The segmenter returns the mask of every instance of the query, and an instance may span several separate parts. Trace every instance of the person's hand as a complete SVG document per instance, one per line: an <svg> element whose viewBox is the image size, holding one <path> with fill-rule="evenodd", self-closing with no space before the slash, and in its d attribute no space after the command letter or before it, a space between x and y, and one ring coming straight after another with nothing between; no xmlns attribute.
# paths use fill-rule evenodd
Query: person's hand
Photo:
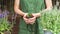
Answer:
<svg viewBox="0 0 60 34"><path fill-rule="evenodd" d="M34 24L36 20L37 16L38 17L42 15L39 13L33 13L32 16L34 17L30 18L27 18L28 13L24 13L26 14L23 16L23 18L27 25L28 24Z"/></svg>
<svg viewBox="0 0 60 34"><path fill-rule="evenodd" d="M27 13L25 13L23 17L23 18L27 25L28 23L29 25L29 19L25 17L29 14Z"/></svg>
<svg viewBox="0 0 60 34"><path fill-rule="evenodd" d="M36 17L34 15L31 19L30 17L29 20L30 24L34 24L36 20Z"/></svg>
<svg viewBox="0 0 60 34"><path fill-rule="evenodd" d="M26 13L23 17L23 18L27 25L28 24L34 24L36 19L36 17L34 16L31 18L27 18L28 13Z"/></svg>
<svg viewBox="0 0 60 34"><path fill-rule="evenodd" d="M36 18L41 16L41 14L39 13L33 13L32 16L34 17L30 18L29 17L30 23L30 24L34 24L36 20Z"/></svg>

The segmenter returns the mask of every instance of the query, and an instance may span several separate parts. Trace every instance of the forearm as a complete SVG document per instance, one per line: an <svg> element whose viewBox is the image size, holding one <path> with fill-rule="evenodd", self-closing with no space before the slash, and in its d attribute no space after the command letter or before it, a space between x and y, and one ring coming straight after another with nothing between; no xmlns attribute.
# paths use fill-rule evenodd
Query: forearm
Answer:
<svg viewBox="0 0 60 34"><path fill-rule="evenodd" d="M52 9L52 6L51 8L47 8L41 11L40 11L37 13L36 14L37 17L40 17L42 13L48 12L47 11Z"/></svg>
<svg viewBox="0 0 60 34"><path fill-rule="evenodd" d="M19 9L19 6L20 0L15 0L14 7L14 11L18 14L22 16L24 16L24 12Z"/></svg>
<svg viewBox="0 0 60 34"><path fill-rule="evenodd" d="M46 6L46 8L51 8L52 6L52 0L45 0Z"/></svg>
<svg viewBox="0 0 60 34"><path fill-rule="evenodd" d="M19 9L17 8L14 9L16 13L22 16L24 16L25 13Z"/></svg>

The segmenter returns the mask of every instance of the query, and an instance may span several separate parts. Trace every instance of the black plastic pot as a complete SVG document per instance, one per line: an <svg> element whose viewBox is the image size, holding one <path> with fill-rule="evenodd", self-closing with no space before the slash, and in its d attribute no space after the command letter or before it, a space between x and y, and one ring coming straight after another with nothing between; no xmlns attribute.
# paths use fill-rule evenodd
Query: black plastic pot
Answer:
<svg viewBox="0 0 60 34"><path fill-rule="evenodd" d="M44 29L44 34L53 34L51 31L45 30Z"/></svg>

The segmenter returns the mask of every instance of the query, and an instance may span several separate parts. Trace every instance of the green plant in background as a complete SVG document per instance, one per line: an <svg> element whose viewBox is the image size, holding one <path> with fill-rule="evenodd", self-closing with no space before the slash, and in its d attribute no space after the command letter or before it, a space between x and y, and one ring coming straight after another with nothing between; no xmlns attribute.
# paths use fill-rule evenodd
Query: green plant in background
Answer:
<svg viewBox="0 0 60 34"><path fill-rule="evenodd" d="M7 19L9 18L5 17L4 18L0 18L0 34L4 34L4 32L9 31L10 33L11 34L10 30L11 32L13 25L14 24L10 24L10 21L9 23Z"/></svg>
<svg viewBox="0 0 60 34"><path fill-rule="evenodd" d="M54 8L50 10L45 11L47 12L42 13L41 17L39 18L42 20L40 20L44 29L46 29L50 31L54 34L58 34L60 31L60 10L56 8Z"/></svg>

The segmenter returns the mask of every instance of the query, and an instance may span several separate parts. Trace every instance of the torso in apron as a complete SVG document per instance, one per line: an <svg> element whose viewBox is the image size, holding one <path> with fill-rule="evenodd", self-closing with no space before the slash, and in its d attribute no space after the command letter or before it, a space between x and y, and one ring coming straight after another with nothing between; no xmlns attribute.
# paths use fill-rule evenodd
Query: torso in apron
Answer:
<svg viewBox="0 0 60 34"><path fill-rule="evenodd" d="M21 10L26 13L37 13L42 10L46 8L45 7L44 0L20 0L20 10ZM25 22L21 16L20 21L19 30L19 34L32 34L34 33L29 32L29 29L28 31L27 26ZM34 30L36 27L36 32L35 30L34 34L44 34L43 33L42 27L40 22L40 18L37 18L36 20L36 24Z"/></svg>

